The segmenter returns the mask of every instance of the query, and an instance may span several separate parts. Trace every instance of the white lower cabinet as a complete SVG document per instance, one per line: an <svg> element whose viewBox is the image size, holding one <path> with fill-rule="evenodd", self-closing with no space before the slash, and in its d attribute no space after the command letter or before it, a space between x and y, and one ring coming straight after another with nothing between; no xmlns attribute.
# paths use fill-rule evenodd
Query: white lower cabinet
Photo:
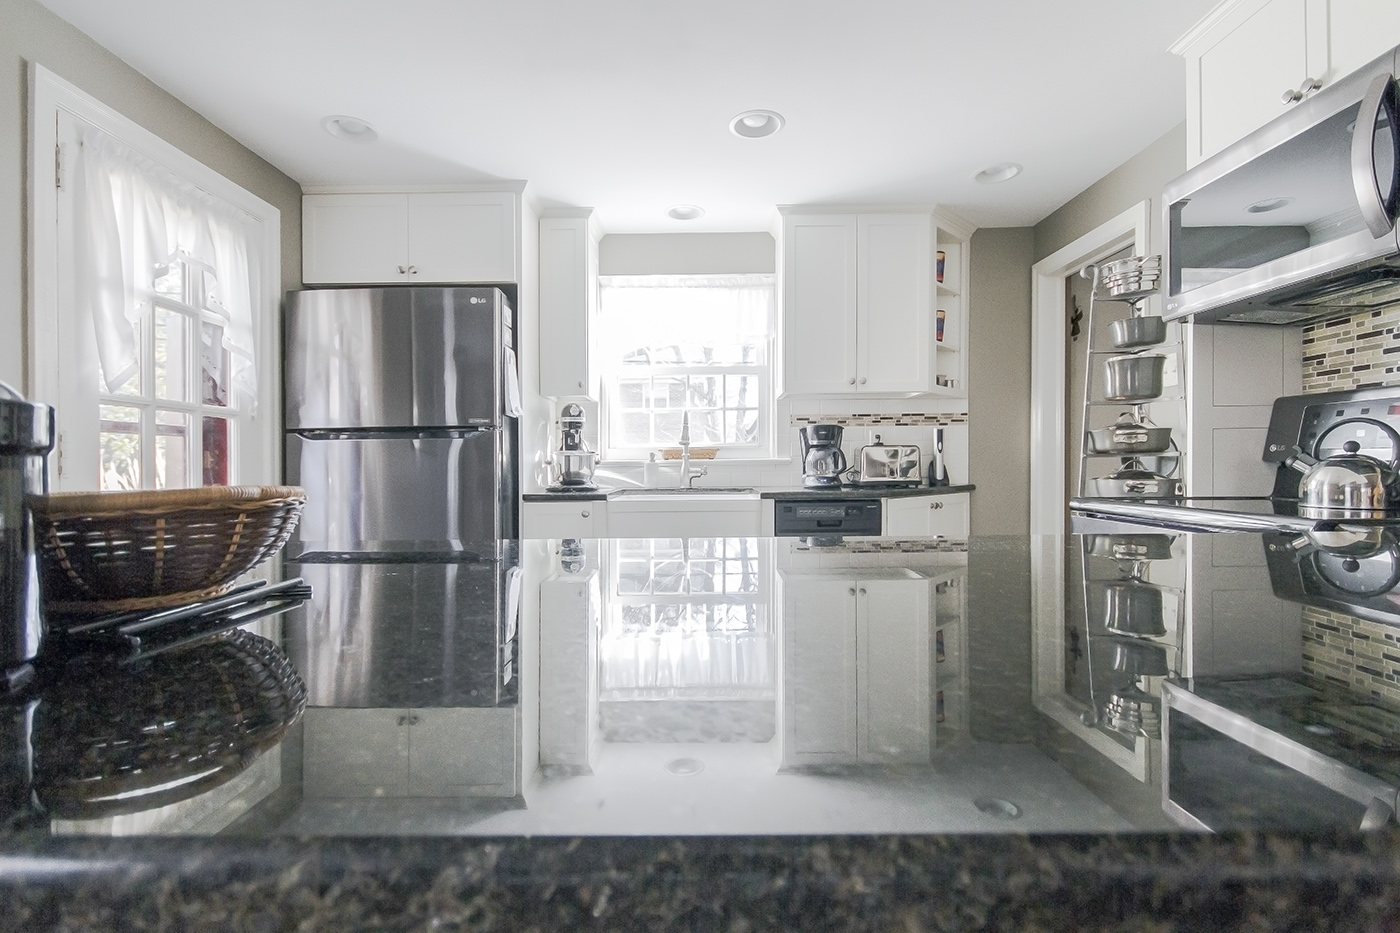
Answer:
<svg viewBox="0 0 1400 933"><path fill-rule="evenodd" d="M970 498L967 492L943 495L911 496L885 499L883 503L885 534L890 536L967 538L970 526Z"/></svg>
<svg viewBox="0 0 1400 933"><path fill-rule="evenodd" d="M535 538L595 538L608 536L606 499L568 502L522 502L522 527L524 536Z"/></svg>
<svg viewBox="0 0 1400 933"><path fill-rule="evenodd" d="M515 796L519 791L518 717L515 708L439 709L360 709L315 707L305 710L303 777L305 795L309 798Z"/></svg>
<svg viewBox="0 0 1400 933"><path fill-rule="evenodd" d="M909 571L891 571L887 573L853 576L797 574L783 575L783 639L782 760L785 767L864 763L915 763L928 761L932 746L930 580Z"/></svg>

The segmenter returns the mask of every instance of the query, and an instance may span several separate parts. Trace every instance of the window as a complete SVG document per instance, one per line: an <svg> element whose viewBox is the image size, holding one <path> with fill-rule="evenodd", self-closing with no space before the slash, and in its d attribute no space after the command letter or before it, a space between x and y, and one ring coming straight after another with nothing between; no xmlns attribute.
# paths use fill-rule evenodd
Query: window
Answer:
<svg viewBox="0 0 1400 933"><path fill-rule="evenodd" d="M237 409L231 409L230 354L224 343L227 318L211 306L209 277L204 267L180 256L158 270L150 299L143 303L135 324L136 366L120 386L99 393L100 489L171 488L229 483L231 444L237 442Z"/></svg>
<svg viewBox="0 0 1400 933"><path fill-rule="evenodd" d="M601 639L603 682L601 700L698 699L766 699L774 696L774 636L768 610L770 561L755 537L670 539L620 539L613 544L611 593Z"/></svg>
<svg viewBox="0 0 1400 933"><path fill-rule="evenodd" d="M769 453L772 416L773 275L708 275L704 276L603 276L600 281L606 456L624 459L644 459L648 451L677 445L688 414L691 445L719 448L723 457L763 457Z"/></svg>
<svg viewBox="0 0 1400 933"><path fill-rule="evenodd" d="M58 442L50 461L52 487L58 490L137 489L278 481L277 304L280 285L280 216L277 209L37 65L32 72L31 154L33 303L29 323L29 396L55 406Z"/></svg>

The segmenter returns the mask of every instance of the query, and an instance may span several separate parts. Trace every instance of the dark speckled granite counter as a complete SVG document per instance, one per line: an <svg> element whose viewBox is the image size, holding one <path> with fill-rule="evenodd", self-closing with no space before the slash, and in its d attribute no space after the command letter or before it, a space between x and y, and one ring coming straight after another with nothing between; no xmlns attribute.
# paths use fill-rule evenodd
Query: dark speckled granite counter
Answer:
<svg viewBox="0 0 1400 933"><path fill-rule="evenodd" d="M844 486L833 489L809 489L798 486L777 488L773 487L758 488L760 498L778 500L809 499L814 498L871 499L945 495L971 492L977 488L973 483L938 487L918 486L908 487ZM526 502L594 501L612 498L621 492L616 489L599 489L583 491L560 490L523 494L522 499ZM696 488L703 494L703 487Z"/></svg>
<svg viewBox="0 0 1400 933"><path fill-rule="evenodd" d="M274 668L279 644L298 669L309 708L299 719L288 713L298 694L285 674L252 678L269 697L224 705L219 684L246 680L231 663L209 666L213 642L119 675L50 664L36 694L8 706L0 767L0 801L9 817L0 838L0 930L913 930L1391 930L1400 928L1400 830L1287 829L1291 812L1264 813L1242 793L1230 827L1215 835L1176 828L1162 810L1163 744L1152 729L1117 731L1106 719L1108 689L1267 675L1306 684L1319 660L1339 664L1307 602L1271 576L1267 538L1179 535L1168 558L1121 566L1078 539L850 540L825 548L786 539L720 547L713 560L738 561L714 600L701 545L677 558L664 542L522 542L522 614L514 630L501 618L499 645L447 653L466 593L508 606L511 568L463 584L464 567L443 570L447 588L420 564L381 595L403 609L386 625L372 586L264 628L256 655ZM1163 648L1169 668L1129 667L1088 580L1148 580L1167 596L1166 630L1128 643ZM175 771L143 783L141 770L182 755L120 757L118 732L176 739L198 722L200 750L232 776L183 797ZM690 607L735 604L748 568L771 615L657 616L643 625L638 606L675 606L667 580L687 580ZM1227 583L1196 580L1200 602L1190 625L1170 619L1194 561L1234 568ZM1353 703L1369 707L1370 752L1400 743L1385 727L1397 707L1380 688L1354 692ZM844 599L848 583L884 600L877 617L853 595L854 627L823 631L824 603ZM463 741L477 754L511 754L504 790L482 778L478 760L452 756ZM411 789L443 765L476 775L453 794ZM1213 588L1248 594L1246 616L1206 615ZM1386 643L1400 628L1372 607L1357 632ZM85 769L126 782L96 794L67 782ZM831 731L833 697L849 697L852 732ZM600 630L573 619L592 594L603 599ZM847 636L854 650L848 680L827 665ZM704 758L704 772L665 774L656 762ZM449 697L467 726L438 718L433 695ZM1018 814L971 806L974 795L1014 801ZM700 665L680 634L730 660ZM647 664L617 666L646 646L670 645ZM668 656L689 682L646 674ZM695 716L696 703L730 711L728 722ZM231 726L210 723L214 710L240 709ZM406 785L386 763L402 752ZM389 696L428 705L387 710ZM1342 691L1343 675L1315 687ZM505 716L516 731L492 731Z"/></svg>

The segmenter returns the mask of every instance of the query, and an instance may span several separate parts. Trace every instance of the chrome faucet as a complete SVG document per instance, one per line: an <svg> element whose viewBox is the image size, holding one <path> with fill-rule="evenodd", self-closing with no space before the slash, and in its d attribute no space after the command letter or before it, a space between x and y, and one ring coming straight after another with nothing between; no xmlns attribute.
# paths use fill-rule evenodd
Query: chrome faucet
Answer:
<svg viewBox="0 0 1400 933"><path fill-rule="evenodd" d="M708 471L707 467L702 467L698 473L692 473L690 453L690 433L689 414L687 410L683 415L683 422L679 442L681 450L681 464L679 484L681 488L693 488L693 483L696 478L706 475Z"/></svg>

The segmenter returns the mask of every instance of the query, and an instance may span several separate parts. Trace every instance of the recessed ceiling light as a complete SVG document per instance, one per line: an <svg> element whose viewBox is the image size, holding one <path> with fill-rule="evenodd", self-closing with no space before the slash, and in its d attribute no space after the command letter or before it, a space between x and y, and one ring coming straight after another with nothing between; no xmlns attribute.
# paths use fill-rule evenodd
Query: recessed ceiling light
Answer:
<svg viewBox="0 0 1400 933"><path fill-rule="evenodd" d="M669 762L663 767L667 772L679 776L689 776L703 772L705 766L702 761L692 758L680 758Z"/></svg>
<svg viewBox="0 0 1400 933"><path fill-rule="evenodd" d="M781 114L768 110L752 110L738 114L729 123L730 131L739 136L749 138L759 138L773 135L783 128L785 121Z"/></svg>
<svg viewBox="0 0 1400 933"><path fill-rule="evenodd" d="M378 133L372 125L365 121L358 118L345 115L333 115L322 118L321 125L330 135L345 141L360 143L369 143L375 141L378 137Z"/></svg>
<svg viewBox="0 0 1400 933"><path fill-rule="evenodd" d="M1020 174L1023 170L1023 166L1013 162L1005 162L992 165L980 171L974 175L974 180L980 183L993 184L1004 182Z"/></svg>
<svg viewBox="0 0 1400 933"><path fill-rule="evenodd" d="M704 209L695 205L682 204L674 206L667 211L667 215L673 219L684 221L694 220L704 215Z"/></svg>
<svg viewBox="0 0 1400 933"><path fill-rule="evenodd" d="M1266 199L1253 203L1246 208L1246 211L1252 213L1262 213L1271 212L1287 206L1295 200L1290 197L1280 197L1276 198Z"/></svg>

